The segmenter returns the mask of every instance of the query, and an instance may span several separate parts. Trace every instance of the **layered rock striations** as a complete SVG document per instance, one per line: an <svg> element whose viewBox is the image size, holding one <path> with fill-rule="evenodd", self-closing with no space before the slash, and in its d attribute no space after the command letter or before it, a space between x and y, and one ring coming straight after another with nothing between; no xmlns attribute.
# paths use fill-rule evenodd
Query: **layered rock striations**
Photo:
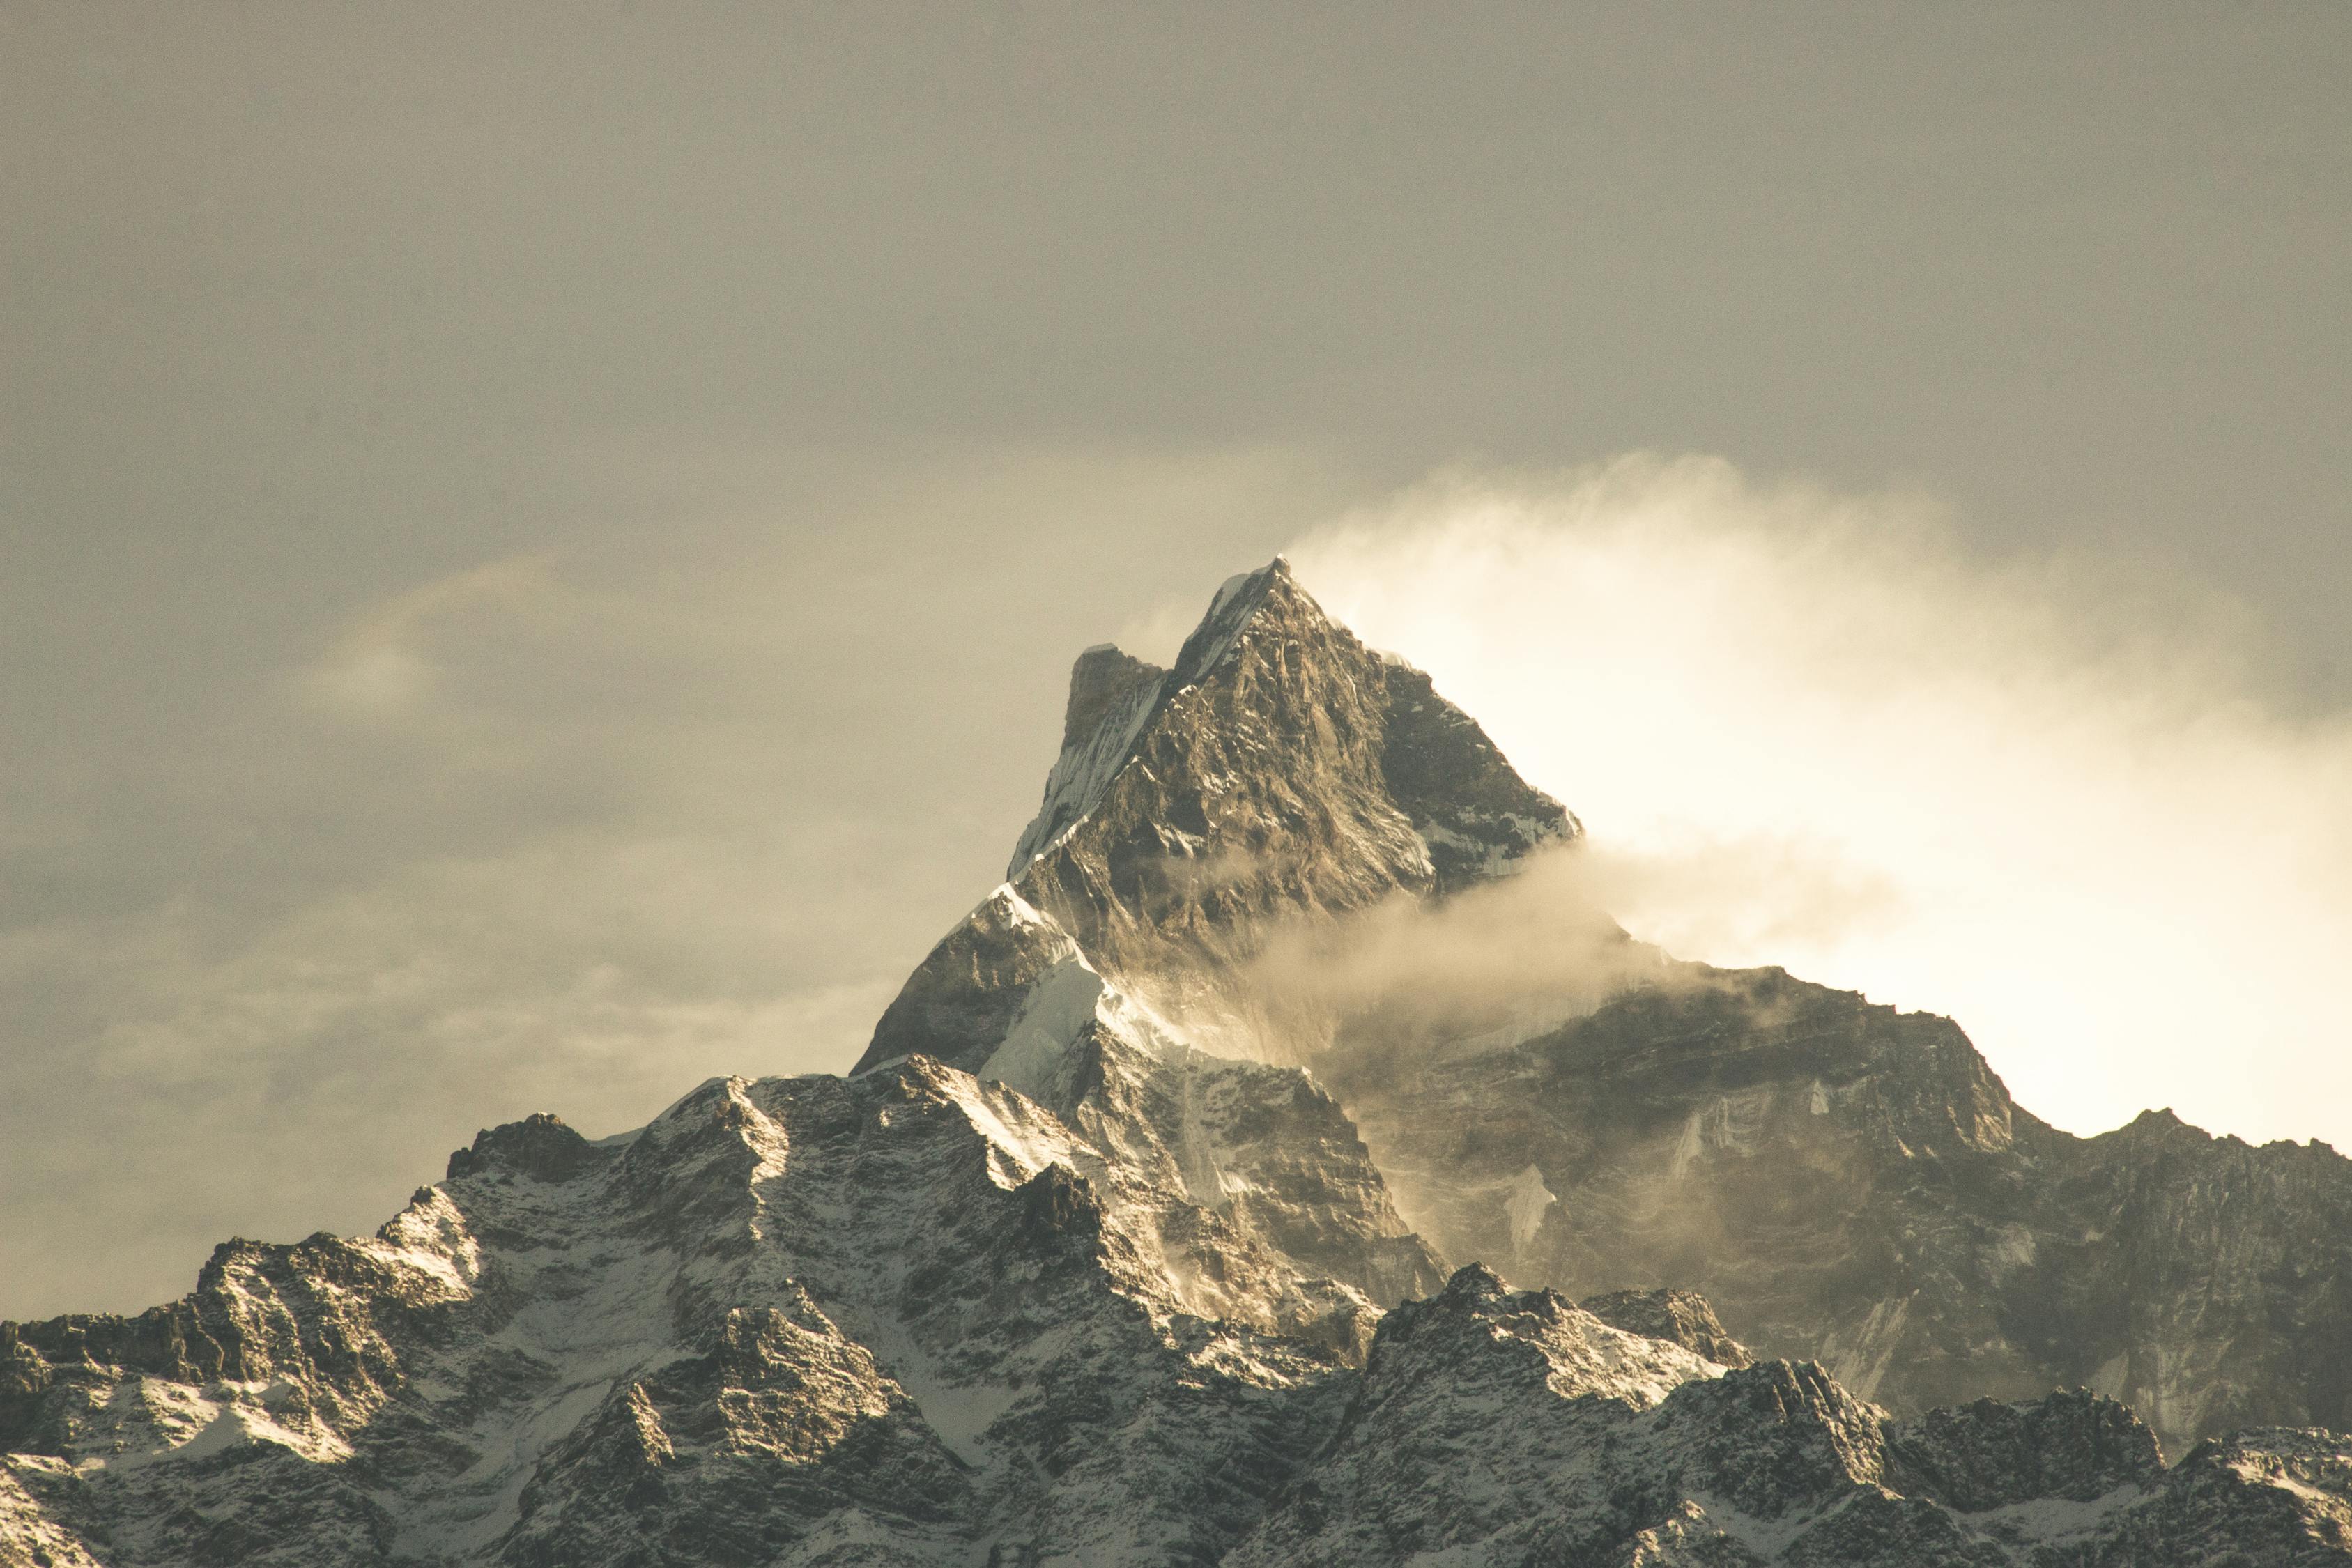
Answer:
<svg viewBox="0 0 2352 1568"><path fill-rule="evenodd" d="M184 1300L143 1314L0 1326L0 1564L2034 1564L2352 1563L2352 1448L2346 1425L2347 1167L2328 1150L2218 1142L2158 1114L2096 1140L2059 1134L2018 1108L1956 1026L1766 972L1718 973L1643 950L1576 898L1573 816L1520 780L1471 719L1324 616L1280 563L1229 584L1170 669L1089 648L1074 672L1063 749L1007 878L915 971L850 1077L712 1080L634 1133L593 1143L551 1116L487 1131L373 1237L224 1245ZM1486 966L1478 953L1530 924L1542 938Z"/></svg>

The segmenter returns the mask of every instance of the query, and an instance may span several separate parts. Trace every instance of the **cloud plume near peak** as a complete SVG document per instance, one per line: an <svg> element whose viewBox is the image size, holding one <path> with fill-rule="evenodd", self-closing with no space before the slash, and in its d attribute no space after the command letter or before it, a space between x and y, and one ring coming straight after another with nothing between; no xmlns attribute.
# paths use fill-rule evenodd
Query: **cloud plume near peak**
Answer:
<svg viewBox="0 0 2352 1568"><path fill-rule="evenodd" d="M2352 1002L2341 982L2352 939L2352 714L2289 712L2262 692L2259 639L2225 602L2087 558L1972 556L1958 548L1927 501L1759 486L1720 461L1635 457L1543 479L1444 479L1311 533L1289 552L1310 590L1370 642L1403 652L1483 723L1529 778L1565 800L1588 824L1602 895L1631 932L1682 956L1725 965L1767 964L1960 1021L2026 1107L2070 1130L2094 1133L2165 1104L2215 1132L2352 1144Z"/></svg>
<svg viewBox="0 0 2352 1568"><path fill-rule="evenodd" d="M2030 1109L2085 1131L2163 1103L2215 1131L2352 1141L2339 957L2352 937L2352 739L2345 714L2291 714L2263 700L2255 642L2221 605L2145 584L2124 594L2097 563L1970 558L1918 502L1759 488L1720 464L1637 459L1550 479L1455 479L1342 516L1350 481L1282 452L713 454L646 449L575 480L603 531L354 580L337 595L275 593L193 653L164 621L132 625L106 681L53 692L55 664L12 666L22 715L0 803L0 1317L140 1307L179 1292L219 1238L371 1228L478 1127L545 1110L598 1134L639 1122L704 1075L845 1067L906 972L995 877L1055 748L1070 655L1109 633L1140 652L1172 652L1219 576L1267 556L1307 518L1339 517L1290 548L1302 580L1360 633L1420 664L1591 831L1577 880L1535 879L1490 904L1494 939L1382 910L1363 955L1299 952L1294 985L1433 981L1434 954L1507 991L1512 964L1553 959L1530 915L1590 892L1633 933L1689 959L1768 964L1960 1019Z"/></svg>

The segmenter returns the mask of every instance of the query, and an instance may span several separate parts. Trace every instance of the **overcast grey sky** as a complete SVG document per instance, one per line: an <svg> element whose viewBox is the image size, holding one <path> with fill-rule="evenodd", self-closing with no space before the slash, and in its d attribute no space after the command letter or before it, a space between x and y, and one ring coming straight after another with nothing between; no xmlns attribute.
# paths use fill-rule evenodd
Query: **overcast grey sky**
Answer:
<svg viewBox="0 0 2352 1568"><path fill-rule="evenodd" d="M1930 498L1971 560L2069 557L2179 582L2245 627L2247 700L2324 721L2351 696L2352 9L2339 5L1407 6L0 5L0 1315L135 1306L181 1291L214 1239L371 1227L479 1125L549 1108L598 1133L637 1122L706 1073L837 1068L922 948L994 878L1050 762L1068 658L1121 629L1160 636L1226 574L1437 469L1539 471L1637 449L1720 456L1759 480Z"/></svg>

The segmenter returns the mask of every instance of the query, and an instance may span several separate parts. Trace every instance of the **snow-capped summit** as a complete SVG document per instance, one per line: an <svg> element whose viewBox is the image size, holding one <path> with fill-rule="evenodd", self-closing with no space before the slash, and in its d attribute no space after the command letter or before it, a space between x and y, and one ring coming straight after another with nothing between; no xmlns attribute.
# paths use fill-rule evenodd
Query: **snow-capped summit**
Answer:
<svg viewBox="0 0 2352 1568"><path fill-rule="evenodd" d="M1043 806L1019 841L1007 878L1018 881L1038 858L1061 845L1086 819L1117 805L1118 780L1139 759L1160 785L1159 793L1123 804L1160 808L1162 851L1180 859L1243 847L1260 854L1281 843L1268 816L1238 815L1278 787L1288 803L1316 802L1350 814L1319 826L1327 832L1370 831L1372 845L1394 851L1389 886L1452 886L1478 876L1500 874L1534 849L1577 836L1575 818L1517 776L1472 719L1434 692L1427 678L1401 660L1374 652L1327 616L1279 556L1263 569L1228 580L1167 671L1103 644L1085 650L1074 667L1062 752L1048 777Z"/></svg>
<svg viewBox="0 0 2352 1568"><path fill-rule="evenodd" d="M1519 778L1474 721L1437 693L1421 671L1374 652L1325 614L1281 559L1226 583L1167 671L1102 644L1081 654L1074 668L1063 745L1049 774L1040 812L1017 842L1005 889L1036 918L1014 930L997 900L983 904L924 962L880 1024L860 1068L921 1048L972 1068L1037 969L1024 954L1044 941L1071 941L1105 979L1220 1055L1296 1061L1313 1047L1290 1021L1267 1016L1236 980L1278 929L1368 909L1391 898L1433 899L1516 872L1537 852L1575 840L1581 828L1568 810Z"/></svg>

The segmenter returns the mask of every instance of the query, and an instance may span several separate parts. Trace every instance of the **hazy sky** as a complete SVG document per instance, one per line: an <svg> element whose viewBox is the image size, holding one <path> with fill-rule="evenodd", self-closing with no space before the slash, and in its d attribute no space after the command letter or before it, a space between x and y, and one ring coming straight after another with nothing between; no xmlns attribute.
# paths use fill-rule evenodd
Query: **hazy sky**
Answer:
<svg viewBox="0 0 2352 1568"><path fill-rule="evenodd" d="M937 6L0 5L0 1316L141 1305L181 1291L215 1239L372 1227L480 1125L549 1108L597 1133L638 1122L707 1073L840 1067L927 943L987 888L1037 796L1076 649L1113 634L1166 649L1220 579L1296 543L1308 585L1439 675L1622 858L1628 918L1702 957L1764 958L1962 1018L2028 1103L2084 1131L2147 1101L2246 1135L2352 1138L2346 1005L2328 999L2348 895L2345 715L2352 699L2352 7L2310 5ZM1710 460L1594 468L1631 450Z"/></svg>

